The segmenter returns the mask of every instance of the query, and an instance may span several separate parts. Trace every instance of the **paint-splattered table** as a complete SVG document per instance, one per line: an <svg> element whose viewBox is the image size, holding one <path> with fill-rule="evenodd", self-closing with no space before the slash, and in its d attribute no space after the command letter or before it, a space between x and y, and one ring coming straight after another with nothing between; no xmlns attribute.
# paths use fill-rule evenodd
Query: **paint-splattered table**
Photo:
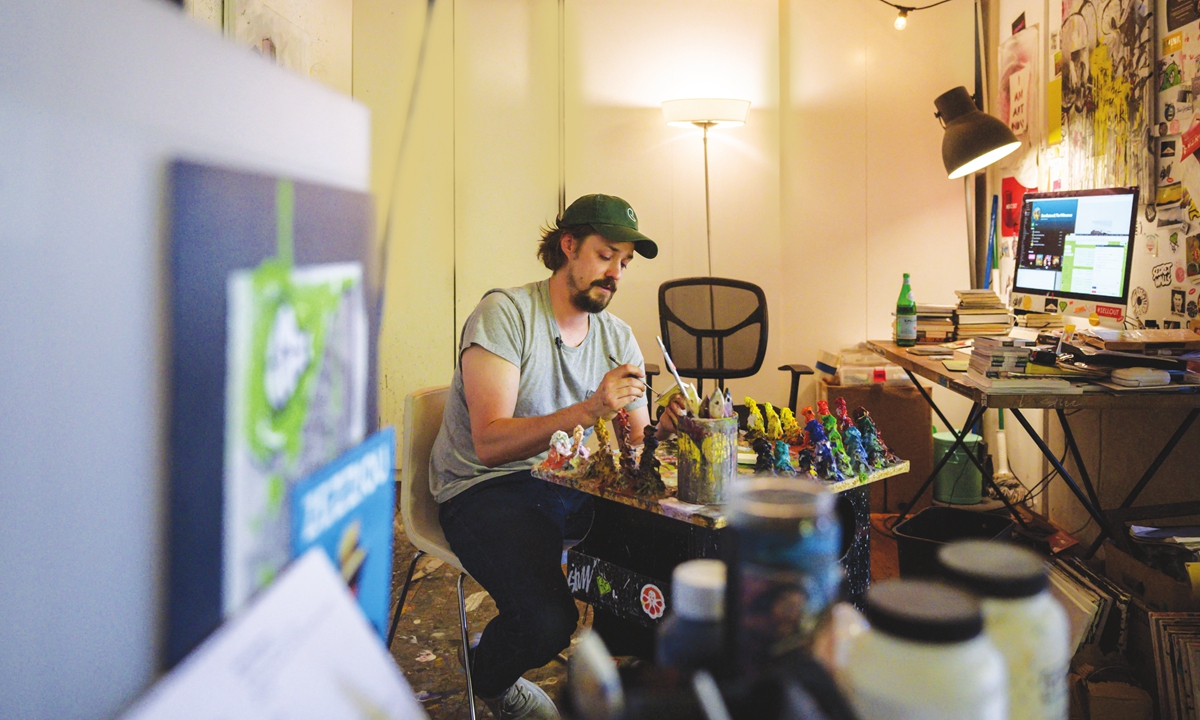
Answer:
<svg viewBox="0 0 1200 720"><path fill-rule="evenodd" d="M670 575L675 566L686 559L724 556L725 513L722 505L692 505L676 499L677 479L672 457L664 453L662 475L669 497L662 499L643 498L606 488L572 474L533 471L541 479L594 495L595 517L588 538L568 552L568 582L574 595L593 606L595 613L593 624L614 654L653 657L653 629L670 606ZM910 463L902 461L870 474L865 480L851 479L825 485L838 496L837 511L843 526L845 553L841 561L846 571L846 597L859 606L870 583L869 484L908 472ZM752 475L752 469L739 466L739 474Z"/></svg>

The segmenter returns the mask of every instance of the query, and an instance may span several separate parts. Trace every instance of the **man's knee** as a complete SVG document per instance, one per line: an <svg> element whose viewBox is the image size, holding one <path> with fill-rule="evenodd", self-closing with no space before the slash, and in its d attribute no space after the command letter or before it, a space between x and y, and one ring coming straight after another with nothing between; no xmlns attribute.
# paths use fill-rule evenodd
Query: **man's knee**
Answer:
<svg viewBox="0 0 1200 720"><path fill-rule="evenodd" d="M570 639L578 624L579 614L574 602L568 597L568 602L555 604L547 607L533 617L530 626L526 628L527 648L532 660L540 665L547 663L570 644Z"/></svg>

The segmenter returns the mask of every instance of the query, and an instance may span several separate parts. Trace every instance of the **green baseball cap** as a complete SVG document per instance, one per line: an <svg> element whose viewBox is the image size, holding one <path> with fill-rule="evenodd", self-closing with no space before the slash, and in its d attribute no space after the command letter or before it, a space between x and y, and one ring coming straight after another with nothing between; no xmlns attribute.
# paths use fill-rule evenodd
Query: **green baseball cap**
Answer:
<svg viewBox="0 0 1200 720"><path fill-rule="evenodd" d="M601 194L590 194L578 198L564 212L560 221L560 226L590 225L601 235L612 242L632 242L637 253L647 258L655 258L658 252L657 243L639 232L637 216L629 203L619 197Z"/></svg>

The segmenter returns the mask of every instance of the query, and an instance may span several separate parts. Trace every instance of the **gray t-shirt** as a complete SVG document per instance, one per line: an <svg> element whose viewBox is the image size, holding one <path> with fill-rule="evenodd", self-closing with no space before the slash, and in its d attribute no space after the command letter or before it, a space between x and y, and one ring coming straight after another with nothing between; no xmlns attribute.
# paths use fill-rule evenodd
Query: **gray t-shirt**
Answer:
<svg viewBox="0 0 1200 720"><path fill-rule="evenodd" d="M516 288L489 290L464 325L458 354L477 344L521 369L514 418L546 416L586 399L599 385L605 374L613 368L610 355L622 364L633 364L644 368L643 356L629 326L606 311L590 315L589 333L577 348L559 344L560 333L550 302L548 279ZM545 451L534 457L491 468L482 465L475 452L459 360L456 366L440 430L431 452L430 485L437 502L442 503L470 487L487 479L532 468L546 456ZM645 396L626 406L630 411L647 405Z"/></svg>

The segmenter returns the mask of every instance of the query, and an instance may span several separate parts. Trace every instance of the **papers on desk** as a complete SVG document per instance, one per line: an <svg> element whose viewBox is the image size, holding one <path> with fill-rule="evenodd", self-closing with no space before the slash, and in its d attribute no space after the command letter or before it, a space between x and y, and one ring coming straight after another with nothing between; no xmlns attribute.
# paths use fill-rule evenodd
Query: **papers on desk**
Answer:
<svg viewBox="0 0 1200 720"><path fill-rule="evenodd" d="M147 693L125 716L124 720L176 720L185 719L259 720L263 718L319 718L323 720L418 719L427 717L392 658L375 633L324 552L319 546L303 555L242 612L220 628Z"/></svg>

